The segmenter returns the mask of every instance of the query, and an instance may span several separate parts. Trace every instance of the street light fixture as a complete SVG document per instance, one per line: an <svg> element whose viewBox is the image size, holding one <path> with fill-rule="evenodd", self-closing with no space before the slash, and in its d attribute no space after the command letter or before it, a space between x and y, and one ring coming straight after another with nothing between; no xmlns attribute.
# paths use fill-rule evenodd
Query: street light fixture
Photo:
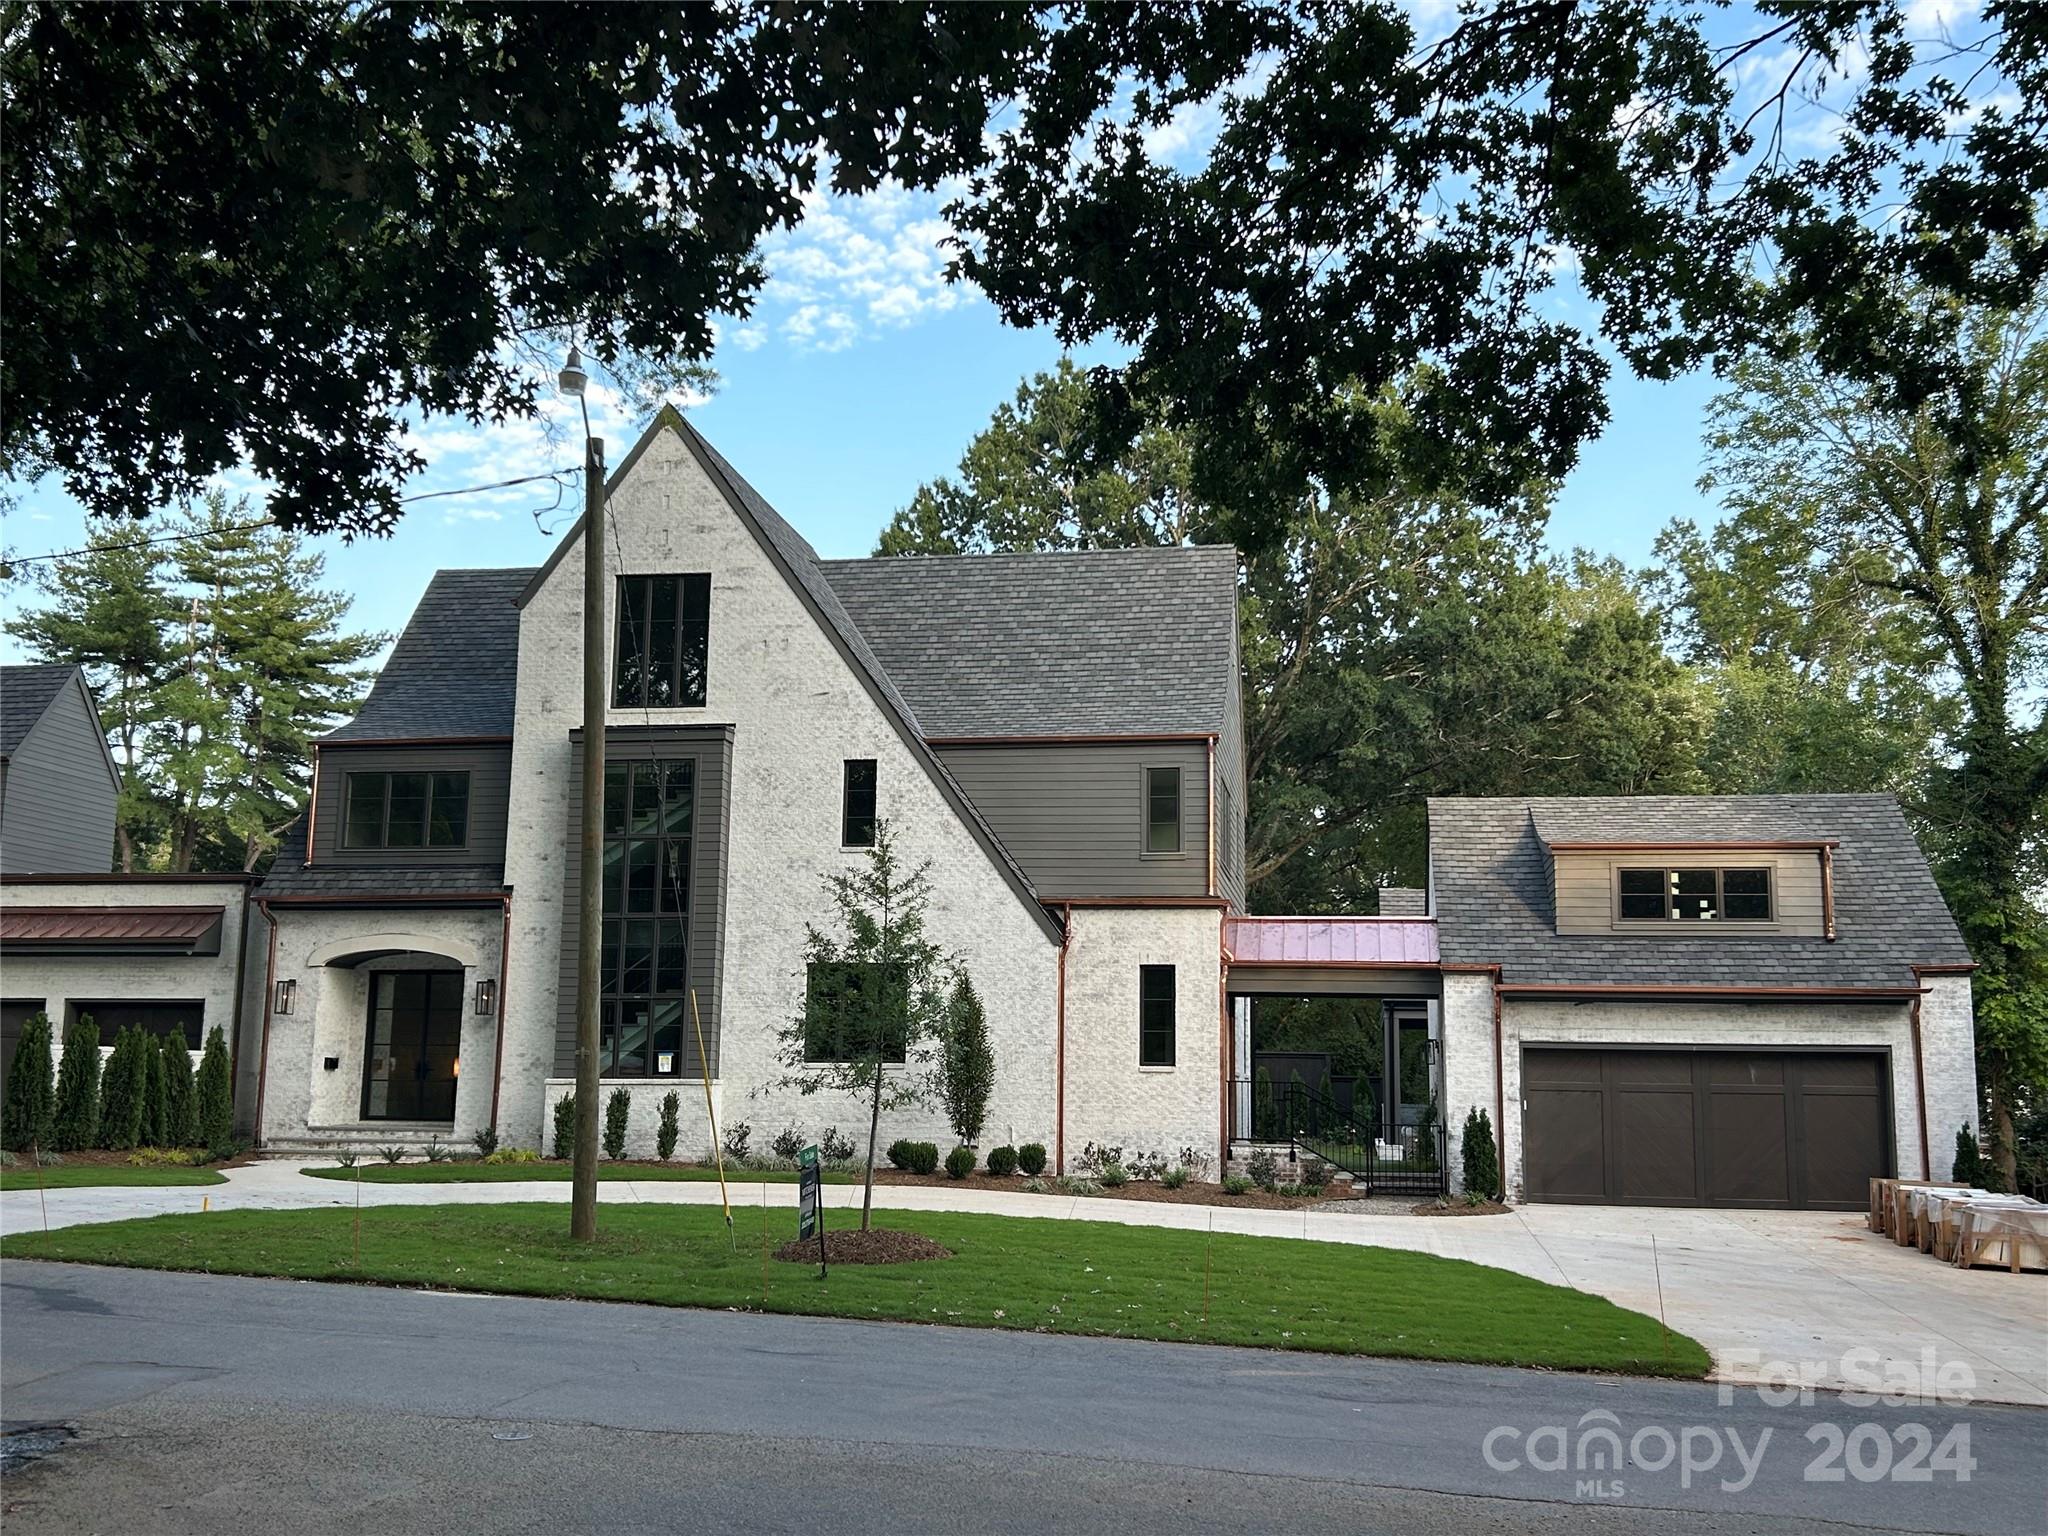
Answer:
<svg viewBox="0 0 2048 1536"><path fill-rule="evenodd" d="M604 442L591 434L585 396L589 381L579 349L573 345L557 379L561 393L577 397L585 426L584 513L582 521L583 587L583 733L581 747L579 938L576 986L576 1123L573 1147L571 1238L577 1241L595 1240L598 1136L600 973L602 905L602 817L606 712L605 685L605 621L606 565L603 531Z"/></svg>

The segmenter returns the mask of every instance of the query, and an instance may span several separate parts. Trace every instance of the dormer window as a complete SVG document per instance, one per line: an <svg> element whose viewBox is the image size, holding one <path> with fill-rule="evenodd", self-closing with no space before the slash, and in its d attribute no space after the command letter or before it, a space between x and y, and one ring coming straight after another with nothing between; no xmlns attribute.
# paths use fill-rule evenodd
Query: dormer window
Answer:
<svg viewBox="0 0 2048 1536"><path fill-rule="evenodd" d="M1769 922L1772 918L1771 870L1766 867L1711 868L1707 867L1623 868L1617 870L1617 912L1623 922Z"/></svg>
<svg viewBox="0 0 2048 1536"><path fill-rule="evenodd" d="M706 697L710 578L709 574L659 576L624 576L618 580L618 619L613 704L618 709L703 707Z"/></svg>

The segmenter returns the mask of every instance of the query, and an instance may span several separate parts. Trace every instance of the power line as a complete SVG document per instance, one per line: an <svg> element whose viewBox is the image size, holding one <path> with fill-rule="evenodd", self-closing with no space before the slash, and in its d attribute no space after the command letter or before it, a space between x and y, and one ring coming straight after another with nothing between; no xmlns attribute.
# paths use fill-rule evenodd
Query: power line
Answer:
<svg viewBox="0 0 2048 1536"><path fill-rule="evenodd" d="M175 532L110 543L101 543L75 549L24 556L0 556L0 567L10 568L65 559L92 553L119 551L258 529L275 526L269 518L196 530ZM404 505L431 499L477 493L546 480L561 484L560 477L577 472L571 467L484 484L417 494L401 498L399 504Z"/></svg>

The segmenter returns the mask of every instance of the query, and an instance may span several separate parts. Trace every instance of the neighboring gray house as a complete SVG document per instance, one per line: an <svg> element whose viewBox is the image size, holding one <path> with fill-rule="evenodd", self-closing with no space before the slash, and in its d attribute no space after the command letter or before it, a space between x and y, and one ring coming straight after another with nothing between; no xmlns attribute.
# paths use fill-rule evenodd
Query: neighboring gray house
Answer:
<svg viewBox="0 0 2048 1536"><path fill-rule="evenodd" d="M630 1096L629 1147L651 1151L662 1100L680 1089L685 1156L711 1141L707 1110L760 1132L865 1125L863 1104L787 1088L776 1035L804 1004L804 928L833 920L823 883L860 866L883 818L931 880L930 938L966 966L982 996L998 1062L988 1141L1042 1142L1065 1169L1092 1143L1134 1156L1241 1158L1257 1145L1334 1163L1370 1189L1422 1194L1445 1187L1467 1113L1488 1112L1514 1198L1685 1204L1851 1206L1872 1174L1946 1174L1956 1125L1976 1122L1969 960L1894 802L1865 796L1432 801L1429 889L1383 892L1371 918L1246 915L1246 790L1234 551L1220 547L826 562L679 414L664 411L606 484L607 650L602 1078ZM464 1141L487 1125L512 1145L545 1144L555 1102L573 1086L584 546L579 523L540 569L443 571L434 577L358 717L317 744L311 805L246 907L251 936L230 981L224 945L203 1017L236 1019L244 1114L270 1148ZM121 894L14 887L19 948L139 938L104 911L83 927L60 908ZM884 1136L946 1137L932 1108L891 1117ZM162 891L192 925L228 902Z"/></svg>
<svg viewBox="0 0 2048 1536"><path fill-rule="evenodd" d="M66 664L0 666L0 873L104 873L112 867L120 779L81 668Z"/></svg>

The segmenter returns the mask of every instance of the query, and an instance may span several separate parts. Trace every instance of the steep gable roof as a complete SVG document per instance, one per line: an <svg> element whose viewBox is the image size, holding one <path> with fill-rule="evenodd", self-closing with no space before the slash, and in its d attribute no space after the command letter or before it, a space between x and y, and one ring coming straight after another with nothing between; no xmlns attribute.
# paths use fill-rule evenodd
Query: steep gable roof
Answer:
<svg viewBox="0 0 2048 1536"><path fill-rule="evenodd" d="M1038 735L1153 735L1223 733L1231 708L1236 606L1236 552L1226 546L830 561L820 567L897 687L907 696L927 737L940 739Z"/></svg>
<svg viewBox="0 0 2048 1536"><path fill-rule="evenodd" d="M1971 958L1895 799L1884 795L1768 795L1462 799L1428 800L1431 879L1443 961L1449 965L1501 965L1503 982L1788 987L1913 986L1913 965L1966 965ZM1836 940L1776 935L1708 936L1559 935L1556 931L1549 844L1572 842L1689 844L1832 841Z"/></svg>
<svg viewBox="0 0 2048 1536"><path fill-rule="evenodd" d="M1049 937L1057 942L1064 935L1061 923L1039 900L1031 880L927 742L914 710L889 675L821 571L815 550L674 407L664 407L605 483L608 499L661 431L673 431L791 587L966 827ZM521 607L537 593L567 552L582 536L584 519L578 518L547 563L530 575L516 601Z"/></svg>
<svg viewBox="0 0 2048 1536"><path fill-rule="evenodd" d="M513 727L517 669L519 613L514 603L535 573L530 569L459 569L436 572L357 715L322 739L334 743L467 737L510 737Z"/></svg>
<svg viewBox="0 0 2048 1536"><path fill-rule="evenodd" d="M80 670L73 664L19 664L0 667L0 757L10 757L39 721L66 684Z"/></svg>

